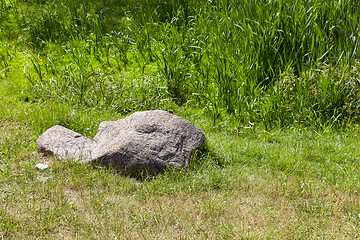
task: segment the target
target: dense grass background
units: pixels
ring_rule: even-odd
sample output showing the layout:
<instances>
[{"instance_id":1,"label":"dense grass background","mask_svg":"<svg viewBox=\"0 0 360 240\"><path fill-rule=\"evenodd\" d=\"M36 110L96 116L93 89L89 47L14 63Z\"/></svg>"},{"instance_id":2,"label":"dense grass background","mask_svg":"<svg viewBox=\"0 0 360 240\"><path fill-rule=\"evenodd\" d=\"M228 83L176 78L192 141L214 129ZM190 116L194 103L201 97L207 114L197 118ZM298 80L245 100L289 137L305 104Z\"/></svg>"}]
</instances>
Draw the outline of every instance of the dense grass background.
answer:
<instances>
[{"instance_id":1,"label":"dense grass background","mask_svg":"<svg viewBox=\"0 0 360 240\"><path fill-rule=\"evenodd\" d=\"M71 0L50 1L1 1L1 66L3 75L18 77L14 71L22 71L30 84L26 89L26 99L33 101L45 101L66 102L73 106L102 107L125 113L144 109L169 108L169 101L181 106L205 108L215 123L224 113L233 115L239 125L254 123L263 125L268 129L278 126L282 127L297 123L308 126L342 126L350 122L357 122L359 113L358 91L359 77L359 14L357 1L296 0L288 1L176 1L78 1Z\"/></svg>"},{"instance_id":2,"label":"dense grass background","mask_svg":"<svg viewBox=\"0 0 360 240\"><path fill-rule=\"evenodd\" d=\"M251 1L175 1L146 0L142 1L66 0L0 0L0 237L14 239L172 239L307 238L342 238L353 239L359 237L359 177L359 132L360 82L359 43L360 1L299 0ZM103 169L43 157L35 153L35 140L49 127L59 124L90 137L94 136L100 121L119 119L133 112L151 109L163 109L188 119L206 132L208 153L197 157L187 173L170 172L141 182ZM34 171L37 162L50 163L50 169L44 172Z\"/></svg>"}]
</instances>

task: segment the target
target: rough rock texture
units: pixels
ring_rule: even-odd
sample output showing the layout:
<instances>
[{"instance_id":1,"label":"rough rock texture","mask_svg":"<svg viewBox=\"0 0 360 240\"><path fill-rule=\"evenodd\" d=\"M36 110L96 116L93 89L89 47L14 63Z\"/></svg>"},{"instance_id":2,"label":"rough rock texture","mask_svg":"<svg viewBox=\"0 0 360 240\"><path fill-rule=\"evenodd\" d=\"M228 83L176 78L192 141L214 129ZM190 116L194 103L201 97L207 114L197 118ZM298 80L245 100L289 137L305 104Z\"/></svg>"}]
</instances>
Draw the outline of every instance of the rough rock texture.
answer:
<instances>
[{"instance_id":1,"label":"rough rock texture","mask_svg":"<svg viewBox=\"0 0 360 240\"><path fill-rule=\"evenodd\" d=\"M36 147L38 151L46 154L53 154L64 159L67 159L83 161L89 161L91 158L91 149L95 142L92 140L85 137L80 134L61 126L57 125L48 130L38 138L36 143Z\"/></svg>"},{"instance_id":2,"label":"rough rock texture","mask_svg":"<svg viewBox=\"0 0 360 240\"><path fill-rule=\"evenodd\" d=\"M143 173L156 174L161 172L168 167L172 167L176 169L185 169L189 166L189 161L195 149L203 149L205 140L203 132L188 121L165 111L159 110L151 111L137 112L123 119L112 122L102 122L94 139L89 139L79 134L61 126L55 126L49 129L38 138L36 145L38 151L45 153L52 153L61 158L84 162L100 163L107 166L111 166L121 172L132 175L138 175Z\"/></svg>"}]
</instances>

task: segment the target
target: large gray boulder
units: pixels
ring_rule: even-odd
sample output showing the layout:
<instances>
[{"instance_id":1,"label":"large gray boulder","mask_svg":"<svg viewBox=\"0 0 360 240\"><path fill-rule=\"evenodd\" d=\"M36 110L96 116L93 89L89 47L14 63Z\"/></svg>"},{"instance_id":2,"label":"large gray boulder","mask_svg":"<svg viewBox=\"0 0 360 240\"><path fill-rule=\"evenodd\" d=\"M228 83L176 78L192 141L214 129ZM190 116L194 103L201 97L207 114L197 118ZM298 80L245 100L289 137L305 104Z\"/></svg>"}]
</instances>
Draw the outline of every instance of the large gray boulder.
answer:
<instances>
[{"instance_id":1,"label":"large gray boulder","mask_svg":"<svg viewBox=\"0 0 360 240\"><path fill-rule=\"evenodd\" d=\"M205 140L203 132L188 121L182 118L161 110L136 112L126 118L111 122L102 122L94 139L90 139L85 137L80 134L58 125L49 129L38 138L36 145L39 152L46 153L51 153L61 158L77 161L84 163L88 162L101 164L112 167L123 173L138 176L145 173L150 174L157 174L169 167L177 169L185 169L189 166L189 162L194 151L203 148Z\"/></svg>"}]
</instances>

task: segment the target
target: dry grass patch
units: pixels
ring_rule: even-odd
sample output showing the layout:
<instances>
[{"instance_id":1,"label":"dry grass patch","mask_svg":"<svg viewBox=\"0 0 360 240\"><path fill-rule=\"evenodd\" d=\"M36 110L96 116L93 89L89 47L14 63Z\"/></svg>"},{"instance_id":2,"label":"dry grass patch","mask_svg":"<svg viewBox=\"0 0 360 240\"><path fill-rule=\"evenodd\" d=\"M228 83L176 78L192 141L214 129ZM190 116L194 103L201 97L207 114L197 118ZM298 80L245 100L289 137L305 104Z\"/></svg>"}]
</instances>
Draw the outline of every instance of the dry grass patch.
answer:
<instances>
[{"instance_id":1,"label":"dry grass patch","mask_svg":"<svg viewBox=\"0 0 360 240\"><path fill-rule=\"evenodd\" d=\"M218 189L207 189L192 191L175 190L168 192L152 190L160 179L141 182L102 170L80 165L69 164L56 161L47 172L34 172L34 176L20 177L15 185L8 183L6 192L2 187L1 213L2 219L1 234L14 239L123 239L233 239L248 238L252 239L275 238L346 238L350 239L356 237L359 226L356 211L360 199L357 192L347 192L322 182L314 182L306 184L296 177L288 178L286 184L278 177L262 172L246 175L233 176L226 187ZM163 182L164 188L172 186L167 183ZM48 178L44 182L39 177Z\"/></svg>"},{"instance_id":2,"label":"dry grass patch","mask_svg":"<svg viewBox=\"0 0 360 240\"><path fill-rule=\"evenodd\" d=\"M334 194L330 189L326 189L323 201L328 201L323 209L319 199L322 191L305 198L299 195L297 200L272 188L268 183L257 176L257 180L250 182L251 190L247 191L233 189L229 191L225 190L212 190L195 193L178 192L174 194L146 195L139 188L137 194L111 191L105 196L101 189L99 194L94 190L79 190L64 189L64 197L74 206L78 228L72 234L79 234L94 238L103 237L106 233L121 239L215 239L224 238L228 239L239 238L286 237L292 236L299 237L344 237L356 236L356 232L349 227L355 224L350 219L343 217L344 205L339 203L336 199L340 193ZM348 205L359 198L345 198Z\"/></svg>"}]
</instances>

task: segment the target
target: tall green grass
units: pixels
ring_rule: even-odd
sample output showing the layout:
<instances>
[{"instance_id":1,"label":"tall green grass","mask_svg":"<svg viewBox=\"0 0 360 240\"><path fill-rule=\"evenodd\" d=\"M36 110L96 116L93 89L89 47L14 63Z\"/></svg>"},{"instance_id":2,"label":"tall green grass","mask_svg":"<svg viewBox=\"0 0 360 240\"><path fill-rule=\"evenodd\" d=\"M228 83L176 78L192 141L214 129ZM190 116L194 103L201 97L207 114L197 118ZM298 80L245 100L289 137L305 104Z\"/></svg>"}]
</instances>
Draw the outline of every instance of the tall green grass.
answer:
<instances>
[{"instance_id":1,"label":"tall green grass","mask_svg":"<svg viewBox=\"0 0 360 240\"><path fill-rule=\"evenodd\" d=\"M16 40L30 56L30 63L25 67L25 75L31 84L34 99L46 101L68 101L75 105L110 107L132 110L155 108L171 101L177 105L204 108L214 121L219 121L224 114L231 114L241 127L254 124L264 125L266 129L297 124L317 126L338 127L358 121L359 43L359 24L360 14L358 1L300 0L280 1L200 1L124 1L120 4L116 1L84 1L62 0L58 1L37 1L17 2L16 9L7 10L8 1L2 1L2 20L5 14L20 37ZM4 68L12 63L6 58L6 50L2 47L0 59ZM141 87L143 78L147 80L151 89L126 93ZM133 99L131 108L116 103L123 101L124 97ZM7 45L3 40L1 47Z\"/></svg>"}]
</instances>

